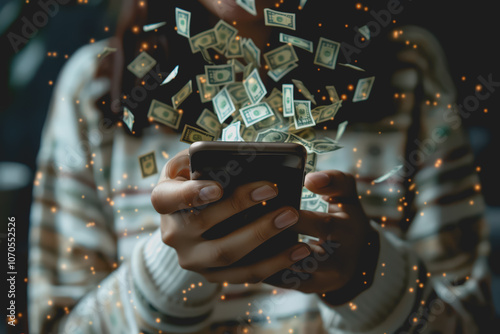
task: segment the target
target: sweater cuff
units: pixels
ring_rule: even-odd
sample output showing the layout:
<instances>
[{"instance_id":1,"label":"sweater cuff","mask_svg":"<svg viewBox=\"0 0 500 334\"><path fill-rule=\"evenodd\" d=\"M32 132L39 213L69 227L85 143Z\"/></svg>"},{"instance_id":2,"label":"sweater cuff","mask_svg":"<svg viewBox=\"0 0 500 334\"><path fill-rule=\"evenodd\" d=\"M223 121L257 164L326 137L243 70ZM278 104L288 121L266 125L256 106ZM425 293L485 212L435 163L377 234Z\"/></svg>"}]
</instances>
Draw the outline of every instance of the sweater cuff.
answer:
<instances>
[{"instance_id":1,"label":"sweater cuff","mask_svg":"<svg viewBox=\"0 0 500 334\"><path fill-rule=\"evenodd\" d=\"M161 312L160 318L173 325L193 325L203 323L209 316L214 307L216 299L215 295L220 291L220 285L208 282L204 277L197 273L183 269L179 265L176 251L162 242L159 227L151 236L140 241L133 250L131 269L134 285L139 298L149 311L154 313Z\"/></svg>"},{"instance_id":2,"label":"sweater cuff","mask_svg":"<svg viewBox=\"0 0 500 334\"><path fill-rule=\"evenodd\" d=\"M414 269L414 265L418 265L417 260L407 247L390 232L386 232L378 224L371 222L372 227L379 233L380 246L378 262L371 287L361 293L346 304L334 306L321 302L319 307L327 328L336 328L341 333L363 332L369 333L392 332L398 328L411 311L414 303L415 295L410 287L418 278L418 271Z\"/></svg>"}]
</instances>

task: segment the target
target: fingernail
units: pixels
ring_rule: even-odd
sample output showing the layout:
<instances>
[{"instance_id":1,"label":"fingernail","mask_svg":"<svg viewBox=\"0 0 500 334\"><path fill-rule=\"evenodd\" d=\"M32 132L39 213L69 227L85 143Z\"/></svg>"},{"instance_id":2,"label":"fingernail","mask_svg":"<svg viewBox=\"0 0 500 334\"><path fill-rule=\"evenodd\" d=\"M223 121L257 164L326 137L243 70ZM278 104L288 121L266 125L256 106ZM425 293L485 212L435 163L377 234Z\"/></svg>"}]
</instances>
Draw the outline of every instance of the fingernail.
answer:
<instances>
[{"instance_id":1,"label":"fingernail","mask_svg":"<svg viewBox=\"0 0 500 334\"><path fill-rule=\"evenodd\" d=\"M254 190L251 194L251 196L252 200L257 202L266 200L276 196L277 194L276 190L270 186L266 185L261 187Z\"/></svg>"},{"instance_id":2,"label":"fingernail","mask_svg":"<svg viewBox=\"0 0 500 334\"><path fill-rule=\"evenodd\" d=\"M289 226L297 222L298 220L298 216L290 210L287 210L276 217L274 221L274 225L279 229L281 229Z\"/></svg>"},{"instance_id":3,"label":"fingernail","mask_svg":"<svg viewBox=\"0 0 500 334\"><path fill-rule=\"evenodd\" d=\"M327 174L323 173L312 173L308 175L308 180L313 183L316 187L320 188L324 187L330 183L330 178Z\"/></svg>"},{"instance_id":4,"label":"fingernail","mask_svg":"<svg viewBox=\"0 0 500 334\"><path fill-rule=\"evenodd\" d=\"M298 249L293 252L292 253L290 257L292 261L296 261L300 260L304 258L310 254L310 250L306 247L304 246Z\"/></svg>"},{"instance_id":5,"label":"fingernail","mask_svg":"<svg viewBox=\"0 0 500 334\"><path fill-rule=\"evenodd\" d=\"M199 195L200 199L204 201L212 201L218 199L221 195L221 191L219 187L214 185L213 185L202 188L199 193Z\"/></svg>"}]
</instances>

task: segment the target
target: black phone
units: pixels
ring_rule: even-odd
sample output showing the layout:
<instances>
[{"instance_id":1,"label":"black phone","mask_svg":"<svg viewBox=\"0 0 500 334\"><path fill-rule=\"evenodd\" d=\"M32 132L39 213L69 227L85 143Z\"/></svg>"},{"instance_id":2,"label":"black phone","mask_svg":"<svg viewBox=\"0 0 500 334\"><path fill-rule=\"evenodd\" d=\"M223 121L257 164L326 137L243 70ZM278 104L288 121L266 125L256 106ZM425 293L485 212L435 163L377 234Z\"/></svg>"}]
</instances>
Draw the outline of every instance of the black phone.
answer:
<instances>
[{"instance_id":1,"label":"black phone","mask_svg":"<svg viewBox=\"0 0 500 334\"><path fill-rule=\"evenodd\" d=\"M233 142L223 142L199 141L190 145L189 152L191 179L208 180L214 180L220 183L224 190L223 198L230 196L236 187L250 182L266 180L276 185L278 189L278 194L275 198L247 209L221 222L205 232L202 236L207 239L214 239L222 237L251 222L263 215L284 206L291 206L298 210L300 209L301 194L305 175L304 171L307 154L305 146L294 143ZM259 246L243 258L236 262L233 266L249 264L278 253L297 243L298 234L290 230L284 230Z\"/></svg>"}]
</instances>

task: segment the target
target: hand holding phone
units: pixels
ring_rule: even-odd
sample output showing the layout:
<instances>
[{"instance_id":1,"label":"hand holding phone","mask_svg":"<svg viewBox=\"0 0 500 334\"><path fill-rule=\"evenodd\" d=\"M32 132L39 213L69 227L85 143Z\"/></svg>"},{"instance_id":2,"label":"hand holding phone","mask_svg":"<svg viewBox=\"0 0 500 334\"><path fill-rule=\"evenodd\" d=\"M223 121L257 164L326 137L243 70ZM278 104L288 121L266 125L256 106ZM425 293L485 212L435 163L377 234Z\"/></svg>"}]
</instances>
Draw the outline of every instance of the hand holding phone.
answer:
<instances>
[{"instance_id":1,"label":"hand holding phone","mask_svg":"<svg viewBox=\"0 0 500 334\"><path fill-rule=\"evenodd\" d=\"M151 199L154 207L161 215L162 241L176 250L180 267L202 274L209 282L248 283L264 282L272 285L309 293L315 292L328 299L328 303L343 302L351 299L369 286L377 265L378 251L378 235L371 227L358 198L355 179L352 175L336 170L308 173L305 184L307 188L330 202L328 213L299 210L291 206L284 206L266 213L230 232L223 229L216 231L225 235L207 238L219 224L253 207L259 211L265 208L281 195L285 194L279 184L266 180L251 180L224 189L220 183L211 179L190 179L195 173L187 149L174 157L164 166L160 180L153 191ZM319 238L319 244L296 243L296 233L306 234ZM284 236L284 244L270 242L270 253L254 253L257 249L277 236ZM228 171L235 174L238 169L231 165ZM205 171L214 170L210 165ZM290 247L285 246L287 242L292 243ZM289 239L287 233L294 237Z\"/></svg>"},{"instance_id":2,"label":"hand holding phone","mask_svg":"<svg viewBox=\"0 0 500 334\"><path fill-rule=\"evenodd\" d=\"M188 151L186 150L179 153L167 163L162 172L160 181L152 192L152 204L161 215L162 239L164 243L174 248L178 255L178 261L182 268L200 273L209 281L218 282L226 281L230 283L254 283L260 281L289 266L308 255L311 251L305 244L297 244L296 233L290 233L295 237L289 239L293 245L280 251L276 249L276 254L267 254L261 261L234 265L266 241L285 231L298 220L299 214L296 208L288 205L266 213L247 224L222 237L213 239L206 238L207 232L220 223L252 207L263 207L262 202L271 203L280 193L275 183L265 180L253 181L232 187L231 193L215 180L191 180ZM298 182L301 186L302 177L298 177Z\"/></svg>"},{"instance_id":3,"label":"hand holding phone","mask_svg":"<svg viewBox=\"0 0 500 334\"><path fill-rule=\"evenodd\" d=\"M224 197L230 196L238 186L257 181L269 181L278 189L278 195L273 199L251 207L236 214L223 221L204 233L203 237L210 239L220 238L252 222L270 212L289 205L298 211L300 207L300 201L304 178L304 168L307 154L304 146L292 143L258 143L236 142L196 142L191 145L189 150L191 179L217 181L224 190ZM285 230L264 243L234 265L240 265L255 262L275 254L297 243L297 233Z\"/></svg>"}]
</instances>

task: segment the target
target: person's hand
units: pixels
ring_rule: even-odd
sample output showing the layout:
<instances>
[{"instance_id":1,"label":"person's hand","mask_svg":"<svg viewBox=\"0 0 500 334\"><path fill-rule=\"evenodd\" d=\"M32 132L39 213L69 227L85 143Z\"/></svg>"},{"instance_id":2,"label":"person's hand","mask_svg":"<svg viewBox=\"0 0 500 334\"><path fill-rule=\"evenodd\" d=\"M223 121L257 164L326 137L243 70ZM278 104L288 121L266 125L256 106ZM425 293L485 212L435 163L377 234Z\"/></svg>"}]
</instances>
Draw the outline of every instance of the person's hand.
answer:
<instances>
[{"instance_id":1,"label":"person's hand","mask_svg":"<svg viewBox=\"0 0 500 334\"><path fill-rule=\"evenodd\" d=\"M289 267L299 260L310 254L310 248L304 244L297 244L273 256L253 264L229 267L264 242L297 222L300 214L291 207L283 207L267 214L221 238L208 240L202 237L203 233L220 222L248 208L274 198L278 191L272 183L265 181L254 182L240 186L231 195L222 199L223 189L217 182L206 180L190 180L188 150L184 150L171 159L164 167L159 182L152 192L151 201L156 211L161 214L162 241L176 250L179 263L182 268L200 273L210 282L247 283L259 282L279 271Z\"/></svg>"},{"instance_id":2,"label":"person's hand","mask_svg":"<svg viewBox=\"0 0 500 334\"><path fill-rule=\"evenodd\" d=\"M335 170L310 173L306 176L305 185L310 191L320 195L330 203L328 213L314 212L301 210L299 222L291 228L299 233L316 237L321 240L311 245L312 254L289 269L281 273L281 281L277 285L310 293L314 292L320 294L329 293L347 288L354 291L348 291L349 298L354 297L363 287L349 283L353 281L355 275L366 273L363 278L355 277L363 286L364 280L368 281L375 268L378 255L377 243L372 241L374 233L363 210L357 194L354 176ZM370 256L365 257L366 253L367 245ZM342 292L342 298L346 297L346 293Z\"/></svg>"}]
</instances>

